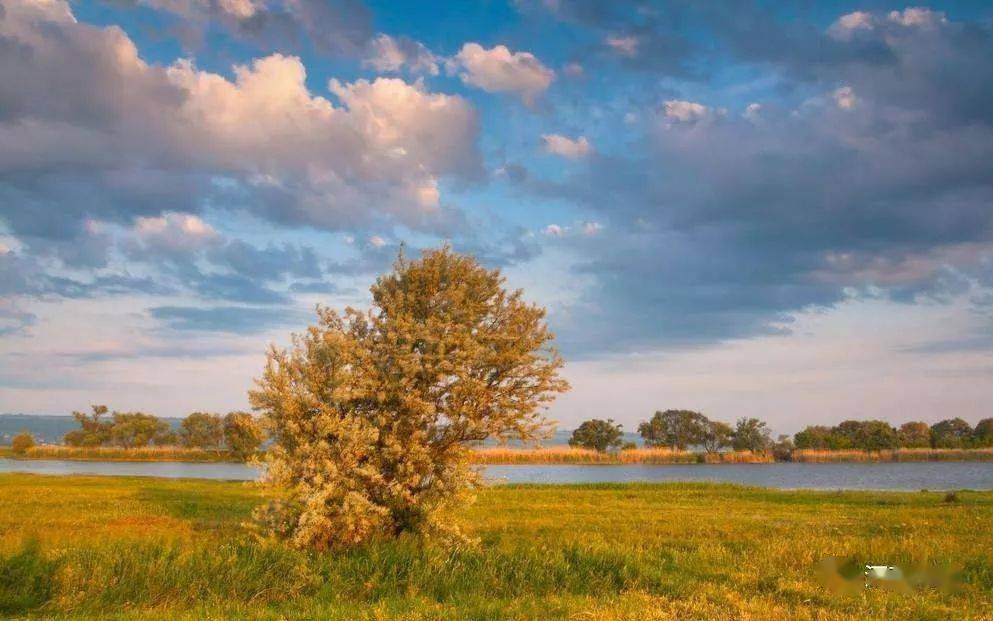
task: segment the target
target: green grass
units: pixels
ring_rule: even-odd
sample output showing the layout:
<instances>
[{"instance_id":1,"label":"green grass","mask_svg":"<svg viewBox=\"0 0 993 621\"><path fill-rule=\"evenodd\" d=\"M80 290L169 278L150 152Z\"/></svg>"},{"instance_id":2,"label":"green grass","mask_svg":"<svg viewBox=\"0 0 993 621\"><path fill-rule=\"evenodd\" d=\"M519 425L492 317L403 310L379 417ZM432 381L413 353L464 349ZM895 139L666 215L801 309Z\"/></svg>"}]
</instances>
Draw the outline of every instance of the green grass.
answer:
<instances>
[{"instance_id":1,"label":"green grass","mask_svg":"<svg viewBox=\"0 0 993 621\"><path fill-rule=\"evenodd\" d=\"M993 618L993 493L959 492L954 503L938 493L791 492L704 484L535 486L499 486L481 490L477 503L464 512L460 522L481 541L476 549L450 551L411 539L374 543L348 552L313 554L252 542L241 525L261 498L256 487L243 483L107 477L51 477L0 474L0 618L219 619L257 618L388 619L902 619ZM918 586L900 590L878 588L831 591L818 580L818 563L830 556L852 571L867 562L951 572L957 585L947 589Z\"/></svg>"}]
</instances>

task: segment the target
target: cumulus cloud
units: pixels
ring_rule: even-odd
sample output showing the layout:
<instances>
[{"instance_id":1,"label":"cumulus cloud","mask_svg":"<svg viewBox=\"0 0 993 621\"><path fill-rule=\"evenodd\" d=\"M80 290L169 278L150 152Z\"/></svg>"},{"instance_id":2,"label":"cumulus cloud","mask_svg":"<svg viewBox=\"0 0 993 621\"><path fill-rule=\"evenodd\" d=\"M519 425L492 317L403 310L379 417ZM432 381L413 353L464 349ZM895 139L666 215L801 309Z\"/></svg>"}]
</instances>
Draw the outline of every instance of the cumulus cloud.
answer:
<instances>
[{"instance_id":1,"label":"cumulus cloud","mask_svg":"<svg viewBox=\"0 0 993 621\"><path fill-rule=\"evenodd\" d=\"M153 249L170 253L180 252L185 253L202 248L218 238L218 234L212 227L197 216L190 214L168 212L162 216L154 217L139 217L134 225L135 233L142 243Z\"/></svg>"},{"instance_id":2,"label":"cumulus cloud","mask_svg":"<svg viewBox=\"0 0 993 621\"><path fill-rule=\"evenodd\" d=\"M840 16L831 26L828 31L832 36L842 39L850 39L854 34L861 30L870 30L874 28L875 22L875 18L871 13L860 11L856 11L851 13Z\"/></svg>"},{"instance_id":3,"label":"cumulus cloud","mask_svg":"<svg viewBox=\"0 0 993 621\"><path fill-rule=\"evenodd\" d=\"M664 115L668 120L684 123L691 123L705 118L709 112L708 108L700 103L682 100L666 100L663 105Z\"/></svg>"},{"instance_id":4,"label":"cumulus cloud","mask_svg":"<svg viewBox=\"0 0 993 621\"><path fill-rule=\"evenodd\" d=\"M857 98L853 89L849 86L838 87L832 94L832 97L838 108L845 110L850 110L854 108L857 102Z\"/></svg>"},{"instance_id":5,"label":"cumulus cloud","mask_svg":"<svg viewBox=\"0 0 993 621\"><path fill-rule=\"evenodd\" d=\"M0 28L0 36L17 44L0 46L0 77L7 86L0 93L0 144L0 216L7 220L15 235L66 239L79 236L81 223L89 219L128 222L134 216L158 217L167 210L197 214L208 202L243 206L273 221L335 229L390 219L421 230L447 224L451 217L438 210L437 181L446 175L468 179L479 174L477 113L464 98L430 92L421 84L390 78L344 83L332 79L327 97L308 90L305 67L297 57L274 54L234 68L233 78L201 70L185 59L164 67L145 62L126 33L115 27L99 28L75 21L66 2L9 1Z\"/></svg>"},{"instance_id":6,"label":"cumulus cloud","mask_svg":"<svg viewBox=\"0 0 993 621\"><path fill-rule=\"evenodd\" d=\"M554 79L555 75L554 71L545 66L530 52L513 52L503 45L497 45L488 50L477 43L465 43L450 63L458 73L463 82L489 92L508 93L518 96L527 105L534 105L536 101L548 88Z\"/></svg>"},{"instance_id":7,"label":"cumulus cloud","mask_svg":"<svg viewBox=\"0 0 993 621\"><path fill-rule=\"evenodd\" d=\"M592 146L585 136L581 136L575 139L556 134L546 134L542 136L542 146L545 152L571 159L580 159L586 157L592 153Z\"/></svg>"},{"instance_id":8,"label":"cumulus cloud","mask_svg":"<svg viewBox=\"0 0 993 621\"><path fill-rule=\"evenodd\" d=\"M382 73L398 73L404 70L414 74L438 75L439 71L439 59L421 43L405 37L395 38L384 34L380 34L370 41L367 53L363 61L364 65Z\"/></svg>"}]
</instances>

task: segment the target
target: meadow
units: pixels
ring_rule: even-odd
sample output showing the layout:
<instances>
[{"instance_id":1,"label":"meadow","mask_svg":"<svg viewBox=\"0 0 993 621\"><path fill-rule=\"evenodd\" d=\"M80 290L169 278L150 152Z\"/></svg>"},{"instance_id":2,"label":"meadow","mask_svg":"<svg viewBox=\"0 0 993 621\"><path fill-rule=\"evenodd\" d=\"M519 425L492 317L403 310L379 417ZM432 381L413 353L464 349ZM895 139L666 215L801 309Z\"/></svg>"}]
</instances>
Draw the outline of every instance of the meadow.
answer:
<instances>
[{"instance_id":1,"label":"meadow","mask_svg":"<svg viewBox=\"0 0 993 621\"><path fill-rule=\"evenodd\" d=\"M866 619L993 619L993 537L993 492L838 493L783 491L704 484L556 486L495 486L480 490L477 502L456 519L479 544L455 551L412 539L374 543L343 552L305 553L252 539L243 525L260 498L259 488L247 483L107 477L54 477L0 474L0 618L198 619L283 618L361 619ZM903 588L863 588L858 569L867 561L920 569L918 576L952 576L952 587L931 579ZM846 588L828 588L818 567L832 557L840 570L828 572L833 582Z\"/></svg>"}]
</instances>

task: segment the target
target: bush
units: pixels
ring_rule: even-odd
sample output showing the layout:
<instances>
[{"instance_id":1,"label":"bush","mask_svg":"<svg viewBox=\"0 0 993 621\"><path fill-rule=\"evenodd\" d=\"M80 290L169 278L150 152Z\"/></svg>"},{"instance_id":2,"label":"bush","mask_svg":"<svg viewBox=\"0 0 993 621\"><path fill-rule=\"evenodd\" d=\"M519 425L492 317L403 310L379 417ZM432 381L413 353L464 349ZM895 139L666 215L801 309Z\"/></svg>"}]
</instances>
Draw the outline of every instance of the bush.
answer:
<instances>
[{"instance_id":1,"label":"bush","mask_svg":"<svg viewBox=\"0 0 993 621\"><path fill-rule=\"evenodd\" d=\"M12 443L12 449L14 453L23 455L36 444L33 435L26 431L23 431L14 436Z\"/></svg>"}]
</instances>

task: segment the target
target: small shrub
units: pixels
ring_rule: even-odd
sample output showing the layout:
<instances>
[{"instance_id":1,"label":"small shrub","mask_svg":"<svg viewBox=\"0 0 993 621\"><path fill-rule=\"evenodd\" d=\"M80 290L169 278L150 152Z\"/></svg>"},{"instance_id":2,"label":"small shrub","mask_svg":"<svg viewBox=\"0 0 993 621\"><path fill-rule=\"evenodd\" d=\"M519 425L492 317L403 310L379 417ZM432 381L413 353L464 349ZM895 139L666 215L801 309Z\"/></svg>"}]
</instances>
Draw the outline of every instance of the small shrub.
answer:
<instances>
[{"instance_id":1,"label":"small shrub","mask_svg":"<svg viewBox=\"0 0 993 621\"><path fill-rule=\"evenodd\" d=\"M14 436L12 443L12 449L14 453L23 455L31 448L35 446L35 441L32 435L28 431L23 431Z\"/></svg>"},{"instance_id":2,"label":"small shrub","mask_svg":"<svg viewBox=\"0 0 993 621\"><path fill-rule=\"evenodd\" d=\"M959 498L956 492L952 491L947 493L944 498L944 503L955 503L959 502Z\"/></svg>"}]
</instances>

